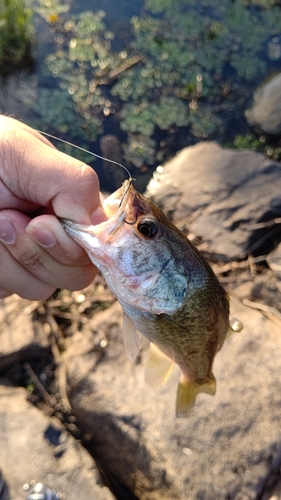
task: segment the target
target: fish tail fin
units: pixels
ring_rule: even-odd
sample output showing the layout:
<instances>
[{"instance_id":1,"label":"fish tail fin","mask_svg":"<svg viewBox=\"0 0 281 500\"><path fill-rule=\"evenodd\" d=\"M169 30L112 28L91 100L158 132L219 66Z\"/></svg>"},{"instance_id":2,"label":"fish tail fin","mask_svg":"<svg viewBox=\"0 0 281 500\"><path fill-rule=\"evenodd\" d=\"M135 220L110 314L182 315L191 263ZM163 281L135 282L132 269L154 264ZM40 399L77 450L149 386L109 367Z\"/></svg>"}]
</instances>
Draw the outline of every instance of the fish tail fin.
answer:
<instances>
[{"instance_id":1,"label":"fish tail fin","mask_svg":"<svg viewBox=\"0 0 281 500\"><path fill-rule=\"evenodd\" d=\"M176 417L186 417L188 412L194 404L197 394L201 393L201 392L210 394L211 395L215 395L216 389L216 381L213 375L212 375L209 381L200 385L196 384L195 382L186 380L185 376L181 376L178 386L176 404Z\"/></svg>"},{"instance_id":2,"label":"fish tail fin","mask_svg":"<svg viewBox=\"0 0 281 500\"><path fill-rule=\"evenodd\" d=\"M151 342L149 352L149 356L145 368L144 374L145 382L150 386L160 385L164 385L169 377L171 373L173 366L173 361L158 349L157 346L152 343Z\"/></svg>"}]
</instances>

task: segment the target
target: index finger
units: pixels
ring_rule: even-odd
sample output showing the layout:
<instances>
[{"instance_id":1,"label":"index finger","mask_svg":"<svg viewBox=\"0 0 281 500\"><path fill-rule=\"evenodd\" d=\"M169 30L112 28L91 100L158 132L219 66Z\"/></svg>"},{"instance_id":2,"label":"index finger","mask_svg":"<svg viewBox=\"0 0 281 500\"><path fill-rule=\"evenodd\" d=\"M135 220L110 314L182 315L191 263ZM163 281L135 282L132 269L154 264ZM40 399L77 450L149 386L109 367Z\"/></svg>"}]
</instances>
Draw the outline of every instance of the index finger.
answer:
<instances>
[{"instance_id":1,"label":"index finger","mask_svg":"<svg viewBox=\"0 0 281 500\"><path fill-rule=\"evenodd\" d=\"M38 138L36 133L30 133L28 127L14 127L14 123L8 120L1 131L0 144L1 174L4 183L10 191L20 198L45 207L52 207L57 217L68 218L81 223L87 224L91 223L90 216L100 205L98 177L92 168L50 146L45 141Z\"/></svg>"},{"instance_id":2,"label":"index finger","mask_svg":"<svg viewBox=\"0 0 281 500\"><path fill-rule=\"evenodd\" d=\"M43 135L41 131L37 130L22 122L16 119L4 115L0 115L0 130L3 126L5 127L9 125L10 124L13 128L14 129L16 128L25 130L44 143L55 149L56 149L54 145Z\"/></svg>"}]
</instances>

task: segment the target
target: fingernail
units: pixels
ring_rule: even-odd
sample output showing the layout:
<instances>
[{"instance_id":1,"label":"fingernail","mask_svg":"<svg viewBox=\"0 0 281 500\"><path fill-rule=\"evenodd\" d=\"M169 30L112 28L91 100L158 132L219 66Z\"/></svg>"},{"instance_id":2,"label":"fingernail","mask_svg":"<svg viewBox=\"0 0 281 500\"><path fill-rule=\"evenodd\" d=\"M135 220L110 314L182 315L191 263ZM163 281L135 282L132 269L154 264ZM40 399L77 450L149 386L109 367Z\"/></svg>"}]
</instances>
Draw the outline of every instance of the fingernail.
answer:
<instances>
[{"instance_id":1,"label":"fingernail","mask_svg":"<svg viewBox=\"0 0 281 500\"><path fill-rule=\"evenodd\" d=\"M50 231L44 227L38 224L35 224L37 225L31 223L26 227L26 231L29 236L39 245L42 247L47 248L51 248L56 244L57 240L54 234Z\"/></svg>"},{"instance_id":2,"label":"fingernail","mask_svg":"<svg viewBox=\"0 0 281 500\"><path fill-rule=\"evenodd\" d=\"M15 228L9 220L5 217L0 217L0 241L10 244L14 243L16 239L16 230Z\"/></svg>"},{"instance_id":3,"label":"fingernail","mask_svg":"<svg viewBox=\"0 0 281 500\"><path fill-rule=\"evenodd\" d=\"M108 219L105 213L101 207L98 207L91 215L91 223L92 225L96 225L107 220Z\"/></svg>"}]
</instances>

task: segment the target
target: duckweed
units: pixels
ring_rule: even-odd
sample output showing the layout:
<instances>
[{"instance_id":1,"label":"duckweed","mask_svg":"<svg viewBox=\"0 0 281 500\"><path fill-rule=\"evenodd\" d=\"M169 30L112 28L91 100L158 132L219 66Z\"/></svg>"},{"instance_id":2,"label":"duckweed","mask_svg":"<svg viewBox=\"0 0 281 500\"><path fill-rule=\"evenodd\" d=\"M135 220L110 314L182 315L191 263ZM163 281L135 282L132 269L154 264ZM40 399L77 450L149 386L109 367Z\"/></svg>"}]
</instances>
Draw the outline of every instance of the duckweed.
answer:
<instances>
[{"instance_id":1,"label":"duckweed","mask_svg":"<svg viewBox=\"0 0 281 500\"><path fill-rule=\"evenodd\" d=\"M44 62L45 74L50 75L57 81L58 89L51 95L42 91L34 108L45 122L76 137L84 133L93 140L105 131L108 123L115 127L115 134L122 137L124 158L138 168L143 164L150 165L156 163L161 140L170 136L177 137L177 131L182 129L194 140L220 138L235 136L229 124L242 115L251 91L266 75L270 68L268 60L261 55L268 41L280 33L281 11L274 0L243 0L214 2L210 0L144 0L144 9L140 17L134 16L131 21L131 43L120 52L113 50L114 34L106 27L106 17L104 11L84 12L78 15L63 14L69 3L61 4L59 0L50 0L52 7L49 12L57 14L58 20L53 27L55 48ZM41 5L41 13L47 21L46 0L38 0ZM244 142L237 136L235 146ZM128 62L137 56L133 65ZM52 113L50 106L57 108Z\"/></svg>"}]
</instances>

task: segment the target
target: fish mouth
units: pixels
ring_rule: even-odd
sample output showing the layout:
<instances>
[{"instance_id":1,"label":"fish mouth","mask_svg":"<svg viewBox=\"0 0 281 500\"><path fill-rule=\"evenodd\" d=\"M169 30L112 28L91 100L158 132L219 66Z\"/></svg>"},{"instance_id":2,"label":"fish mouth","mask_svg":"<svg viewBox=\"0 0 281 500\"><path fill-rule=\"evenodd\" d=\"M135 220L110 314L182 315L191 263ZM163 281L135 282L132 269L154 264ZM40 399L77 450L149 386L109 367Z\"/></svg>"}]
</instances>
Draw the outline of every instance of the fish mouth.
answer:
<instances>
[{"instance_id":1,"label":"fish mouth","mask_svg":"<svg viewBox=\"0 0 281 500\"><path fill-rule=\"evenodd\" d=\"M102 272L109 286L122 304L147 313L158 314L165 313L169 315L173 314L182 306L186 292L186 277L182 275L181 270L174 269L170 253L163 250L163 257L159 259L155 248L158 240L159 231L153 241L140 233L138 226L138 220L142 221L145 216L157 219L158 212L154 213L151 203L134 189L131 180L126 180L120 188L105 200L106 212L111 215L109 219L96 225L87 225L79 224L67 219L62 219L61 223L67 234L85 250L93 264Z\"/></svg>"},{"instance_id":2,"label":"fish mouth","mask_svg":"<svg viewBox=\"0 0 281 500\"><path fill-rule=\"evenodd\" d=\"M91 234L98 237L99 234L106 232L107 236L111 233L116 231L116 230L124 220L125 216L125 210L128 203L130 194L132 190L135 191L132 185L132 179L125 180L121 187L107 198L105 200L102 205L104 211L108 218L109 219L96 225L86 225L73 222L72 220L61 218L60 221L66 232L76 241L81 243L81 238L78 237L78 233L84 233ZM106 226L108 229L105 231Z\"/></svg>"},{"instance_id":3,"label":"fish mouth","mask_svg":"<svg viewBox=\"0 0 281 500\"><path fill-rule=\"evenodd\" d=\"M125 181L124 181L121 187L107 198L105 200L103 203L103 209L108 218L110 219L118 212L123 210L127 204L129 200L130 194L133 190L135 193L135 191L132 185L132 180L131 178Z\"/></svg>"},{"instance_id":4,"label":"fish mouth","mask_svg":"<svg viewBox=\"0 0 281 500\"><path fill-rule=\"evenodd\" d=\"M95 225L86 225L77 223L67 219L59 219L67 234L85 249L88 253L92 261L97 265L98 261L102 263L111 261L109 249L111 244L115 244L118 239L119 244L126 245L128 236L132 231L130 227L136 223L139 215L148 212L147 201L134 189L131 178L123 182L120 188L105 199L102 206L105 213L109 218L107 220ZM146 278L151 279L151 275Z\"/></svg>"},{"instance_id":5,"label":"fish mouth","mask_svg":"<svg viewBox=\"0 0 281 500\"><path fill-rule=\"evenodd\" d=\"M135 224L139 216L150 213L149 204L145 198L135 190L132 184L133 179L131 178L123 182L122 186L116 191L106 198L102 205L104 211L108 218L109 219L96 225L85 225L77 223L67 219L60 219L61 224L69 235L79 243L81 243L81 239L74 233L87 233L98 238L101 242L106 243L112 242L116 234L124 223L131 226ZM90 252L91 248L86 247Z\"/></svg>"}]
</instances>

